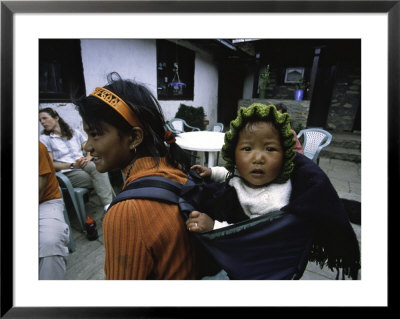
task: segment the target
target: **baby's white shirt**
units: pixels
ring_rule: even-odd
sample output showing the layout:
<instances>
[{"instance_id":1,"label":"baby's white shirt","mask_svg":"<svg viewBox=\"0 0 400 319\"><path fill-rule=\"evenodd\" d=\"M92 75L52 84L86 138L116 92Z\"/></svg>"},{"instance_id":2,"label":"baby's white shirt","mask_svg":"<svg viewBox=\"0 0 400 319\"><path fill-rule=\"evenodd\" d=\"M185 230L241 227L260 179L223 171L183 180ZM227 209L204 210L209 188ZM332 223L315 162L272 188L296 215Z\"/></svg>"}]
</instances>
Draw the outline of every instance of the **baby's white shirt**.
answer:
<instances>
[{"instance_id":1,"label":"baby's white shirt","mask_svg":"<svg viewBox=\"0 0 400 319\"><path fill-rule=\"evenodd\" d=\"M258 188L253 188L246 185L241 178L235 176L229 181L229 185L235 188L239 201L244 212L250 218L254 218L280 209L289 203L292 187L290 179L286 182L282 184L271 184L267 186ZM212 167L211 180L218 182L224 181L228 172L224 167ZM220 222L216 220L214 224L214 229L224 227L230 225L226 221Z\"/></svg>"}]
</instances>

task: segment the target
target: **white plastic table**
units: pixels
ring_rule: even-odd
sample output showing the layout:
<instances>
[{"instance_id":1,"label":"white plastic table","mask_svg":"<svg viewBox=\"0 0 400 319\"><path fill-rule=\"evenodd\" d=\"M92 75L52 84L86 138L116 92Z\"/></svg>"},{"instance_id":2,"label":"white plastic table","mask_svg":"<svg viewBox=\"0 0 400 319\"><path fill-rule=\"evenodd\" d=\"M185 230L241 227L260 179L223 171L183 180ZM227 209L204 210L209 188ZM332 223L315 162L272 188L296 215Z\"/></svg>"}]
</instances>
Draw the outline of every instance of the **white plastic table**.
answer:
<instances>
[{"instance_id":1,"label":"white plastic table","mask_svg":"<svg viewBox=\"0 0 400 319\"><path fill-rule=\"evenodd\" d=\"M209 153L208 158L208 167L213 167L215 164L215 158L218 152L221 150L224 143L224 139L225 133L220 132L208 131L194 131L192 132L187 132L181 133L176 136L176 143L183 149L192 151L207 152ZM202 153L201 161L200 165L204 166L204 160L205 156Z\"/></svg>"}]
</instances>

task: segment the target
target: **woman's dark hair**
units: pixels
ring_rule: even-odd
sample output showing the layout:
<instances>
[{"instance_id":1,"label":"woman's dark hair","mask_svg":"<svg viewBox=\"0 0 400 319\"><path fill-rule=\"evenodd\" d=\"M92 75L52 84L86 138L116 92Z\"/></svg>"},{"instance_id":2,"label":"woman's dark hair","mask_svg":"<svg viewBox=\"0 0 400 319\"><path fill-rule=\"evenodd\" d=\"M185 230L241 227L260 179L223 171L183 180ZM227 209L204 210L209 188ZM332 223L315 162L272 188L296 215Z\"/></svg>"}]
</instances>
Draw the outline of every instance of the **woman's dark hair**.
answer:
<instances>
[{"instance_id":1,"label":"woman's dark hair","mask_svg":"<svg viewBox=\"0 0 400 319\"><path fill-rule=\"evenodd\" d=\"M168 148L164 142L165 132L166 132L164 116L160 105L151 92L144 86L131 80L123 80L118 73L114 72L107 75L108 84L103 87L114 93L124 101L133 111L143 126L144 134L143 142L139 145L138 149L155 159L158 165L160 157L166 156L170 163L176 166L181 165L184 170L190 168L190 162L188 154L184 151L175 143L171 144ZM80 114L84 122L88 125L89 129L102 133L103 129L100 122L105 122L115 127L120 131L124 133L129 133L132 128L124 118L111 107L101 100L93 96L86 96L74 102L77 106Z\"/></svg>"},{"instance_id":2,"label":"woman's dark hair","mask_svg":"<svg viewBox=\"0 0 400 319\"><path fill-rule=\"evenodd\" d=\"M60 118L58 122L60 126L61 132L61 136L67 138L68 140L72 138L73 134L73 130L70 127L59 115L54 109L47 107L49 108L43 108L39 110L39 114L43 112L44 112L48 113L51 117L55 119L56 117ZM50 135L51 131L46 131L44 128L41 133L46 135Z\"/></svg>"}]
</instances>

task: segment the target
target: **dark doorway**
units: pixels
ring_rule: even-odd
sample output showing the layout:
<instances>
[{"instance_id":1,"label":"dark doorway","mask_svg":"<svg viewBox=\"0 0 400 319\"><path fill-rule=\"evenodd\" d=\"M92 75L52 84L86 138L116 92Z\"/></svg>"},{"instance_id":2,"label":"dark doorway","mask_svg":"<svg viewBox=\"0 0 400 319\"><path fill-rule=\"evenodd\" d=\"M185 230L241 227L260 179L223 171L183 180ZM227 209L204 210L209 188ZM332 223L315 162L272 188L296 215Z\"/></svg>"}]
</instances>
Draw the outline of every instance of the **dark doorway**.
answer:
<instances>
[{"instance_id":1,"label":"dark doorway","mask_svg":"<svg viewBox=\"0 0 400 319\"><path fill-rule=\"evenodd\" d=\"M237 117L238 102L242 97L243 93L243 89L244 79L245 73L243 68L240 64L226 62L219 65L219 85L218 108L218 122L222 122L225 127L229 127L229 123Z\"/></svg>"}]
</instances>

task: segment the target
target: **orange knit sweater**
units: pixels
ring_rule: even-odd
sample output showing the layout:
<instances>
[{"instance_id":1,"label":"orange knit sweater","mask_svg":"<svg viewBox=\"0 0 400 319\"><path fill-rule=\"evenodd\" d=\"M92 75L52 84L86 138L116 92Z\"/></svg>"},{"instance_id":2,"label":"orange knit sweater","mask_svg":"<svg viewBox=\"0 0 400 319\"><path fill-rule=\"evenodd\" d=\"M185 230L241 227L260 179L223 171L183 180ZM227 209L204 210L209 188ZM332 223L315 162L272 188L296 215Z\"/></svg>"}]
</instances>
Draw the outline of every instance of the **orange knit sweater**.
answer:
<instances>
[{"instance_id":1,"label":"orange knit sweater","mask_svg":"<svg viewBox=\"0 0 400 319\"><path fill-rule=\"evenodd\" d=\"M104 242L106 255L105 260L105 269L106 279L195 279L195 261L194 252L190 243L189 234L177 205L148 200L133 199L120 202L111 207L103 220ZM164 158L160 159L158 168L153 158L147 157L137 160L131 170L130 176L126 181L124 187L132 181L141 177L154 175L165 177L182 184L186 183L187 177L182 171L170 166Z\"/></svg>"}]
</instances>

